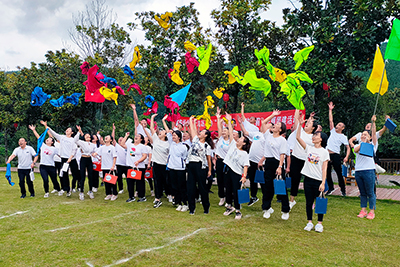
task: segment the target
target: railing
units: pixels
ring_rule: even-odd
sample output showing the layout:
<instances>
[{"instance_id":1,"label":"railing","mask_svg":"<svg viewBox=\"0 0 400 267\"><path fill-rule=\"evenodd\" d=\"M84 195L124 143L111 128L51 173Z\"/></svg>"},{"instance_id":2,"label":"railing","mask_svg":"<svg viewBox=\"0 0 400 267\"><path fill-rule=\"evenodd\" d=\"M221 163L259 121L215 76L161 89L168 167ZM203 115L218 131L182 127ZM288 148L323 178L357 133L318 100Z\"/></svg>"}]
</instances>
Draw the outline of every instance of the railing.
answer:
<instances>
[{"instance_id":1,"label":"railing","mask_svg":"<svg viewBox=\"0 0 400 267\"><path fill-rule=\"evenodd\" d=\"M381 164L380 165L385 169L387 173L394 173L398 174L400 171L400 159L380 159Z\"/></svg>"}]
</instances>

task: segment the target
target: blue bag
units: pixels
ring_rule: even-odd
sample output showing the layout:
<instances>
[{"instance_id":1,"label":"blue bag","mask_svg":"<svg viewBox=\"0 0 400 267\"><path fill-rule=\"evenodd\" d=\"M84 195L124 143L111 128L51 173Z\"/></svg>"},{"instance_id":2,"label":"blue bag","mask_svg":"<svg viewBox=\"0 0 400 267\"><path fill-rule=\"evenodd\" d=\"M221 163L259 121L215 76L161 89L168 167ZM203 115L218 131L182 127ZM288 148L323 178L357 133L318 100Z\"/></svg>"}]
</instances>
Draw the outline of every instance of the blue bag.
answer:
<instances>
[{"instance_id":1,"label":"blue bag","mask_svg":"<svg viewBox=\"0 0 400 267\"><path fill-rule=\"evenodd\" d=\"M397 125L390 119L388 119L386 120L384 125L392 132L396 129Z\"/></svg>"},{"instance_id":2,"label":"blue bag","mask_svg":"<svg viewBox=\"0 0 400 267\"><path fill-rule=\"evenodd\" d=\"M347 177L348 175L348 170L347 165L346 167L343 163L342 168L342 175L343 177Z\"/></svg>"},{"instance_id":3,"label":"blue bag","mask_svg":"<svg viewBox=\"0 0 400 267\"><path fill-rule=\"evenodd\" d=\"M256 170L254 183L256 183L265 184L264 171L260 170Z\"/></svg>"},{"instance_id":4,"label":"blue bag","mask_svg":"<svg viewBox=\"0 0 400 267\"><path fill-rule=\"evenodd\" d=\"M250 193L248 188L243 188L244 186L244 184L242 184L241 189L240 188L237 192L238 196L238 203L241 204L248 203L250 200Z\"/></svg>"},{"instance_id":5,"label":"blue bag","mask_svg":"<svg viewBox=\"0 0 400 267\"><path fill-rule=\"evenodd\" d=\"M291 177L287 176L289 175L287 174L285 179L286 187L287 189L291 189Z\"/></svg>"},{"instance_id":6,"label":"blue bag","mask_svg":"<svg viewBox=\"0 0 400 267\"><path fill-rule=\"evenodd\" d=\"M281 176L277 176L276 179L273 180L274 190L274 194L279 195L286 195L286 187L285 180L282 179Z\"/></svg>"},{"instance_id":7,"label":"blue bag","mask_svg":"<svg viewBox=\"0 0 400 267\"><path fill-rule=\"evenodd\" d=\"M367 143L362 142L360 146L359 154L364 156L373 157L374 155L374 148L373 144Z\"/></svg>"},{"instance_id":8,"label":"blue bag","mask_svg":"<svg viewBox=\"0 0 400 267\"><path fill-rule=\"evenodd\" d=\"M316 198L315 213L318 214L326 214L327 210L328 199L325 197L324 193L321 192L320 196Z\"/></svg>"}]
</instances>

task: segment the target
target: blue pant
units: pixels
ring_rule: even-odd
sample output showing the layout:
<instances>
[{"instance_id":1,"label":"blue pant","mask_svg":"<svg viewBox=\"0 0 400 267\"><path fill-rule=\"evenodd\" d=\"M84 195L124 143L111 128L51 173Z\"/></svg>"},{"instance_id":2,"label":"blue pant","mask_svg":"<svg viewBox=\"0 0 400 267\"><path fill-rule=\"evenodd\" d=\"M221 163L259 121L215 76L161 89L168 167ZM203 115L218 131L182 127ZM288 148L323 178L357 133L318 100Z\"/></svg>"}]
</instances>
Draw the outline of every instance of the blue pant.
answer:
<instances>
[{"instance_id":1,"label":"blue pant","mask_svg":"<svg viewBox=\"0 0 400 267\"><path fill-rule=\"evenodd\" d=\"M366 208L367 206L367 202L369 202L369 208L371 209L375 209L376 207L376 196L374 192L375 182L375 170L363 170L361 171L357 171L355 172L355 176L360 193L361 204L361 208Z\"/></svg>"}]
</instances>

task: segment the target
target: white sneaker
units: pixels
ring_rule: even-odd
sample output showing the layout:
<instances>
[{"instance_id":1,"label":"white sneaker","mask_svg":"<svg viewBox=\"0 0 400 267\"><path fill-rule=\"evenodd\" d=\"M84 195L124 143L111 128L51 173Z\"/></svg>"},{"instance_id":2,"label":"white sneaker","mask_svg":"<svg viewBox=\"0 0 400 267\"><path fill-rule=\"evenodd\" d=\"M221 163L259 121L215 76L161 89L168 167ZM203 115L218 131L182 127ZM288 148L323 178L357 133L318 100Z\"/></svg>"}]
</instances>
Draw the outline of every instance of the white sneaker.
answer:
<instances>
[{"instance_id":1,"label":"white sneaker","mask_svg":"<svg viewBox=\"0 0 400 267\"><path fill-rule=\"evenodd\" d=\"M225 202L225 198L220 198L219 204L217 205L222 206L223 206Z\"/></svg>"},{"instance_id":2,"label":"white sneaker","mask_svg":"<svg viewBox=\"0 0 400 267\"><path fill-rule=\"evenodd\" d=\"M93 187L92 190L92 192L97 192L98 190L98 188Z\"/></svg>"},{"instance_id":3,"label":"white sneaker","mask_svg":"<svg viewBox=\"0 0 400 267\"><path fill-rule=\"evenodd\" d=\"M58 191L59 190L55 190L55 189L51 191L51 194L57 193Z\"/></svg>"},{"instance_id":4,"label":"white sneaker","mask_svg":"<svg viewBox=\"0 0 400 267\"><path fill-rule=\"evenodd\" d=\"M76 193L78 191L75 189L76 188L72 189L72 193Z\"/></svg>"},{"instance_id":5,"label":"white sneaker","mask_svg":"<svg viewBox=\"0 0 400 267\"><path fill-rule=\"evenodd\" d=\"M48 198L49 197L49 193L45 193L44 198Z\"/></svg>"},{"instance_id":6,"label":"white sneaker","mask_svg":"<svg viewBox=\"0 0 400 267\"><path fill-rule=\"evenodd\" d=\"M178 208L177 206L176 211L181 211L183 207L182 205L178 205Z\"/></svg>"},{"instance_id":7,"label":"white sneaker","mask_svg":"<svg viewBox=\"0 0 400 267\"><path fill-rule=\"evenodd\" d=\"M315 227L315 231L321 233L323 232L323 225L318 223Z\"/></svg>"},{"instance_id":8,"label":"white sneaker","mask_svg":"<svg viewBox=\"0 0 400 267\"><path fill-rule=\"evenodd\" d=\"M134 196L136 199L138 196L138 191L135 191Z\"/></svg>"},{"instance_id":9,"label":"white sneaker","mask_svg":"<svg viewBox=\"0 0 400 267\"><path fill-rule=\"evenodd\" d=\"M61 196L65 193L63 192L65 191L61 190L58 192L58 196Z\"/></svg>"},{"instance_id":10,"label":"white sneaker","mask_svg":"<svg viewBox=\"0 0 400 267\"><path fill-rule=\"evenodd\" d=\"M124 190L123 189L119 191L118 194L120 194L124 193Z\"/></svg>"},{"instance_id":11,"label":"white sneaker","mask_svg":"<svg viewBox=\"0 0 400 267\"><path fill-rule=\"evenodd\" d=\"M307 223L306 228L305 226L304 230L309 231L311 231L313 229L314 225L311 223Z\"/></svg>"},{"instance_id":12,"label":"white sneaker","mask_svg":"<svg viewBox=\"0 0 400 267\"><path fill-rule=\"evenodd\" d=\"M172 196L168 196L168 199L171 204L173 201L173 197Z\"/></svg>"},{"instance_id":13,"label":"white sneaker","mask_svg":"<svg viewBox=\"0 0 400 267\"><path fill-rule=\"evenodd\" d=\"M107 195L104 199L105 200L110 200L112 196L111 195Z\"/></svg>"},{"instance_id":14,"label":"white sneaker","mask_svg":"<svg viewBox=\"0 0 400 267\"><path fill-rule=\"evenodd\" d=\"M68 197L72 196L71 195L71 192L69 192L65 195Z\"/></svg>"},{"instance_id":15,"label":"white sneaker","mask_svg":"<svg viewBox=\"0 0 400 267\"><path fill-rule=\"evenodd\" d=\"M183 205L180 211L185 212L189 210L187 209L189 209L187 205Z\"/></svg>"},{"instance_id":16,"label":"white sneaker","mask_svg":"<svg viewBox=\"0 0 400 267\"><path fill-rule=\"evenodd\" d=\"M295 204L296 205L297 202L294 200L293 202L289 201L289 206L291 210Z\"/></svg>"},{"instance_id":17,"label":"white sneaker","mask_svg":"<svg viewBox=\"0 0 400 267\"><path fill-rule=\"evenodd\" d=\"M155 195L154 191L152 189L151 191L151 196L154 197Z\"/></svg>"},{"instance_id":18,"label":"white sneaker","mask_svg":"<svg viewBox=\"0 0 400 267\"><path fill-rule=\"evenodd\" d=\"M93 192L89 191L88 194L90 198L90 199L94 199L94 195Z\"/></svg>"},{"instance_id":19,"label":"white sneaker","mask_svg":"<svg viewBox=\"0 0 400 267\"><path fill-rule=\"evenodd\" d=\"M82 200L84 200L84 194L82 191L79 195L79 199Z\"/></svg>"},{"instance_id":20,"label":"white sneaker","mask_svg":"<svg viewBox=\"0 0 400 267\"><path fill-rule=\"evenodd\" d=\"M264 212L263 217L267 219L270 218L271 214L275 211L271 208L265 211Z\"/></svg>"},{"instance_id":21,"label":"white sneaker","mask_svg":"<svg viewBox=\"0 0 400 267\"><path fill-rule=\"evenodd\" d=\"M115 201L118 197L118 195L112 195L111 200L111 201Z\"/></svg>"},{"instance_id":22,"label":"white sneaker","mask_svg":"<svg viewBox=\"0 0 400 267\"><path fill-rule=\"evenodd\" d=\"M282 214L281 218L284 220L288 220L289 218L289 212L284 213L286 212L282 212Z\"/></svg>"}]
</instances>

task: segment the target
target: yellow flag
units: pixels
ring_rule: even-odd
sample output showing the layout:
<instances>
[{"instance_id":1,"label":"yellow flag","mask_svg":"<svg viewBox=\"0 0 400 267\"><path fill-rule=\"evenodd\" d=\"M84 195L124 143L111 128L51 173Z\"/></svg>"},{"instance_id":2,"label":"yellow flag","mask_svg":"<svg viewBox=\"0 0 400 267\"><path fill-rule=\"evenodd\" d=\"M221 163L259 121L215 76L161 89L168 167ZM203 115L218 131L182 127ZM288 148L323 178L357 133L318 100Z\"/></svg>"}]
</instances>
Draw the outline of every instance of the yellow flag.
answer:
<instances>
[{"instance_id":1,"label":"yellow flag","mask_svg":"<svg viewBox=\"0 0 400 267\"><path fill-rule=\"evenodd\" d=\"M384 66L385 66L383 58L380 50L378 44L377 47L374 59L372 72L368 81L367 85L367 89L371 91L374 94L379 92L379 88L382 80L381 90L380 91L380 95L381 95L385 94L388 88L389 83L388 82L386 74L386 69L384 72ZM382 73L383 75L383 80L382 77Z\"/></svg>"}]
</instances>

